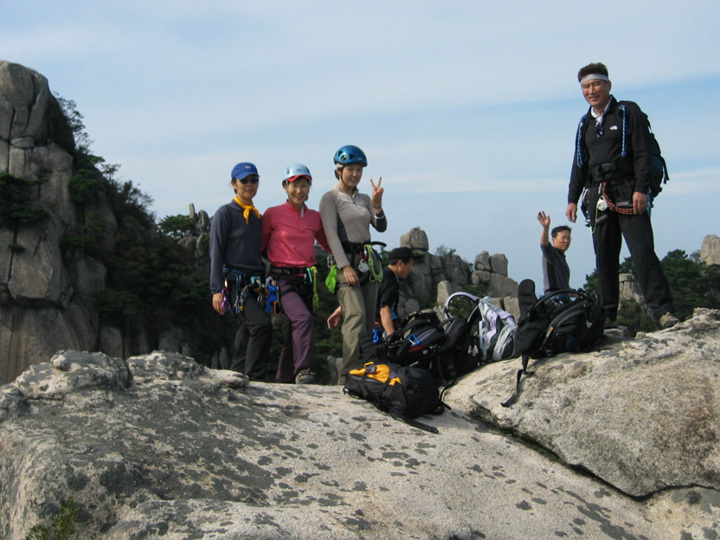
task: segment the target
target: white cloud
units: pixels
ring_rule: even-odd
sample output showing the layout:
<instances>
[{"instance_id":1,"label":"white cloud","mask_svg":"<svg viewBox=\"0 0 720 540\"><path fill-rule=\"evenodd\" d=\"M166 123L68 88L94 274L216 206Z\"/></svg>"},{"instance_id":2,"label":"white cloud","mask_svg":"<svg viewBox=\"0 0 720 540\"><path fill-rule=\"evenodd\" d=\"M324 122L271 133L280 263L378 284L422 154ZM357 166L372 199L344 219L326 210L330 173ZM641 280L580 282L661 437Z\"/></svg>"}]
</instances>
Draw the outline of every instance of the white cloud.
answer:
<instances>
[{"instance_id":1,"label":"white cloud","mask_svg":"<svg viewBox=\"0 0 720 540\"><path fill-rule=\"evenodd\" d=\"M671 197L673 194L682 195L693 194L698 196L699 200L707 202L707 197L720 194L720 165L707 168L674 172L670 175L670 180L664 187L664 191L661 197L668 193Z\"/></svg>"}]
</instances>

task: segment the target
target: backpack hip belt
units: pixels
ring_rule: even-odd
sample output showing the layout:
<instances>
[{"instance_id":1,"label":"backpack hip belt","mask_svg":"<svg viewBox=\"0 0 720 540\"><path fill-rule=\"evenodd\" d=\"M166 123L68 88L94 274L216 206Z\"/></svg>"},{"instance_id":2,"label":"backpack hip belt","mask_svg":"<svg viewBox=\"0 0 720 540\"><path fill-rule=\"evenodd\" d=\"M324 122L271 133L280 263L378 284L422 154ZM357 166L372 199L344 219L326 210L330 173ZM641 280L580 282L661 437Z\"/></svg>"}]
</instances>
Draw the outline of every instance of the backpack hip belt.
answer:
<instances>
[{"instance_id":1,"label":"backpack hip belt","mask_svg":"<svg viewBox=\"0 0 720 540\"><path fill-rule=\"evenodd\" d=\"M626 180L634 180L634 175L632 165L627 158L621 158L617 160L590 167L588 173L588 178L590 186L602 183L614 184Z\"/></svg>"}]
</instances>

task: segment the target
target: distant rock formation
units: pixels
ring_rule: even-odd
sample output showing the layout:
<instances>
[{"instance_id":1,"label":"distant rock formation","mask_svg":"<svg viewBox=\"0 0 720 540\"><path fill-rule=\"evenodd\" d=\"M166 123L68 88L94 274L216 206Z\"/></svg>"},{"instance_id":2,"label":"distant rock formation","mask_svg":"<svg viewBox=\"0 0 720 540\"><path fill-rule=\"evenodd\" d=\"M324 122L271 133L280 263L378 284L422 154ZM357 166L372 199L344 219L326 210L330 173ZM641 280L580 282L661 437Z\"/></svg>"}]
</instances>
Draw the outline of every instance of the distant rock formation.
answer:
<instances>
[{"instance_id":1,"label":"distant rock formation","mask_svg":"<svg viewBox=\"0 0 720 540\"><path fill-rule=\"evenodd\" d=\"M189 217L193 222L195 227L194 234L182 238L179 242L187 251L189 255L207 276L210 272L210 263L206 247L209 243L210 218L205 210L196 211L193 203L189 205Z\"/></svg>"},{"instance_id":2,"label":"distant rock formation","mask_svg":"<svg viewBox=\"0 0 720 540\"><path fill-rule=\"evenodd\" d=\"M720 311L697 310L694 317L672 328L624 340L620 330L612 330L594 351L533 361L518 402L508 409L499 404L513 391L519 359L488 364L467 375L444 395L452 410L421 420L439 428L437 435L394 420L368 403L346 396L338 386L286 385L250 382L238 373L208 369L183 355L159 352L123 360L98 353L60 352L0 389L0 534L5 538L24 538L34 524L49 525L61 502L73 497L78 509L74 525L77 538L125 539L164 536L170 538L592 538L717 538L720 531L720 318Z\"/></svg>"},{"instance_id":3,"label":"distant rock formation","mask_svg":"<svg viewBox=\"0 0 720 540\"><path fill-rule=\"evenodd\" d=\"M487 295L496 298L495 302L501 307L506 307L504 299L508 297L517 297L518 283L508 277L508 260L504 254L490 254L485 251L478 254L473 267L451 250L443 254L430 254L427 233L418 227L401 236L399 245L426 254L423 260L417 261L408 282L408 286L401 288L401 302L399 309L401 316L418 310L420 306L418 299L434 298L436 305L443 305L449 296L469 285L487 284ZM514 303L509 299L508 304Z\"/></svg>"},{"instance_id":4,"label":"distant rock formation","mask_svg":"<svg viewBox=\"0 0 720 540\"><path fill-rule=\"evenodd\" d=\"M701 247L700 258L701 261L708 265L720 265L720 237L713 235L704 236Z\"/></svg>"}]
</instances>

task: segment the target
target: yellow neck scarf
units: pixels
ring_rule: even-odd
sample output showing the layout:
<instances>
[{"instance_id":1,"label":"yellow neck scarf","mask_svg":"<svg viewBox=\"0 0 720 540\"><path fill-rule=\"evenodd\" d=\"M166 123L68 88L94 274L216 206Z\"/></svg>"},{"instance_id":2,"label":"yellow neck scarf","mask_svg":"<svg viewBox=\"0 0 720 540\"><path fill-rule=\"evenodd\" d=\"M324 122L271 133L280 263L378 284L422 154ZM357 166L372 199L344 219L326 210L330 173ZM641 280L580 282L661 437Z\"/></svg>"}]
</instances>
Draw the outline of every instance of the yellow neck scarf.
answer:
<instances>
[{"instance_id":1,"label":"yellow neck scarf","mask_svg":"<svg viewBox=\"0 0 720 540\"><path fill-rule=\"evenodd\" d=\"M234 201L243 208L244 212L243 213L244 218L246 219L246 223L249 223L249 218L251 211L254 211L257 217L261 219L261 214L252 204L248 205L243 204L237 196L235 196Z\"/></svg>"}]
</instances>

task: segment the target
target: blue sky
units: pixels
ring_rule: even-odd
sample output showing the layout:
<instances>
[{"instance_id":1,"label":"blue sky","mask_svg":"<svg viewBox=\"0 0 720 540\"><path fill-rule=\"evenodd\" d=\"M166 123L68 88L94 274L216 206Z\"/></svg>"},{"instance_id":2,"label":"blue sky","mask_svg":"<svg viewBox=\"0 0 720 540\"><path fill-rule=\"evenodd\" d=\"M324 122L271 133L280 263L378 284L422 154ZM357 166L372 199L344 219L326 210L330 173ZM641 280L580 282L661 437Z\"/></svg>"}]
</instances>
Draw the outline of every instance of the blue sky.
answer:
<instances>
[{"instance_id":1,"label":"blue sky","mask_svg":"<svg viewBox=\"0 0 720 540\"><path fill-rule=\"evenodd\" d=\"M47 77L52 91L77 103L95 153L120 166L119 177L131 181L155 200L152 209L158 217L187 213L189 203L210 214L230 199L229 174L235 162L252 161L260 168L261 184L256 203L261 210L284 201L280 175L287 164L306 163L315 177L309 205L316 208L322 193L334 185L332 156L339 146L356 143L370 159L360 190L369 190L369 179L382 176L389 230L373 237L395 248L402 234L417 226L427 231L432 252L444 244L471 262L480 251L507 254L511 278L541 281L538 210L546 210L556 225L563 224L576 123L586 109L576 78L578 68L598 60L608 65L616 98L637 101L649 116L670 168L671 181L657 201L653 214L657 254L662 257L671 249L698 250L705 234L720 234L720 135L716 127L720 113L720 3L716 1L505 1L234 1L0 1L0 58L28 66ZM573 244L568 253L573 286L581 286L595 265L589 230L579 222L573 227Z\"/></svg>"}]
</instances>

